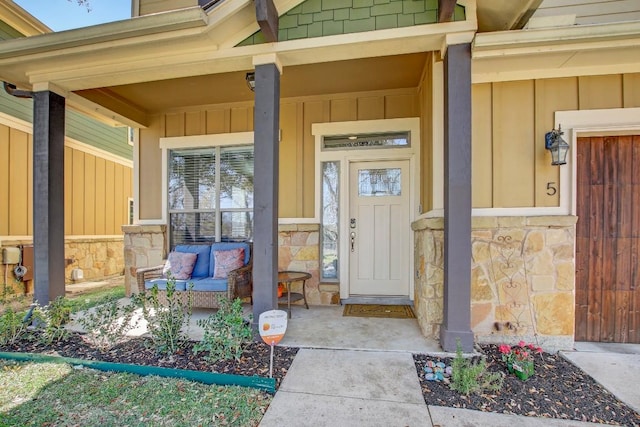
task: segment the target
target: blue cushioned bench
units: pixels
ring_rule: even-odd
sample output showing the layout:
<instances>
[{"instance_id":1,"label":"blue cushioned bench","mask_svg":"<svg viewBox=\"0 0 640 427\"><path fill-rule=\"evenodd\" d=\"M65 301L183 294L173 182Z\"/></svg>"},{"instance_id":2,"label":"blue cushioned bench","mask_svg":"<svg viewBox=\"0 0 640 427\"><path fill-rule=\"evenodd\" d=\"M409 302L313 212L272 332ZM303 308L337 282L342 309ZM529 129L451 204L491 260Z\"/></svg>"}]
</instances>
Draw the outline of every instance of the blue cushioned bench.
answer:
<instances>
[{"instance_id":1,"label":"blue cushioned bench","mask_svg":"<svg viewBox=\"0 0 640 427\"><path fill-rule=\"evenodd\" d=\"M231 300L238 298L252 298L252 242L219 242L208 245L179 245L175 247L174 252L193 253L197 254L197 258L189 279L181 280L175 280L176 290L185 291L191 287L194 307L215 308L219 306L219 298L223 296ZM168 279L163 276L164 265L137 269L137 282L139 292L143 292L157 285L160 298L166 298L166 286ZM227 278L213 278L216 268L214 255L216 251L226 251L240 248L244 249L244 259L243 266L227 273Z\"/></svg>"}]
</instances>

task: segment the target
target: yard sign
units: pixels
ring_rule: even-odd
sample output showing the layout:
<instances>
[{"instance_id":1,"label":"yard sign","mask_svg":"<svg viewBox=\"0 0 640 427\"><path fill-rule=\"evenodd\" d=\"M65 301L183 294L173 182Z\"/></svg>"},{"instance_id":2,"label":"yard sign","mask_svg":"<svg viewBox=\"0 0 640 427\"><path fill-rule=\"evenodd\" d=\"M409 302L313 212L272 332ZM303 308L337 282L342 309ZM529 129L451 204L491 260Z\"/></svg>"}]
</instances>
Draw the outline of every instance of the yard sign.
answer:
<instances>
[{"instance_id":1,"label":"yard sign","mask_svg":"<svg viewBox=\"0 0 640 427\"><path fill-rule=\"evenodd\" d=\"M260 335L264 342L271 346L270 365L270 379L272 376L274 346L278 344L284 336L287 328L287 312L282 310L270 310L260 314L259 319L259 329Z\"/></svg>"}]
</instances>

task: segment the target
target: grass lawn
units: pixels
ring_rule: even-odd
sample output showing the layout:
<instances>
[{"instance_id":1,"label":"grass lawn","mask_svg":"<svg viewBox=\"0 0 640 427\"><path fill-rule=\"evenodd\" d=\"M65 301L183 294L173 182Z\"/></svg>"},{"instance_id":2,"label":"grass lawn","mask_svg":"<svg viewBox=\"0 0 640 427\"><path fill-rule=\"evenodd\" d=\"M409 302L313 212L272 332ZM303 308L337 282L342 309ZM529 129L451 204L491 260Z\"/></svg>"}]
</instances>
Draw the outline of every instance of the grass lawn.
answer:
<instances>
[{"instance_id":1,"label":"grass lawn","mask_svg":"<svg viewBox=\"0 0 640 427\"><path fill-rule=\"evenodd\" d=\"M105 288L87 292L82 294L74 295L66 297L70 302L72 313L75 313L80 311L84 311L95 306L120 299L125 297L125 293L124 286L117 286L115 287Z\"/></svg>"},{"instance_id":2,"label":"grass lawn","mask_svg":"<svg viewBox=\"0 0 640 427\"><path fill-rule=\"evenodd\" d=\"M112 286L86 291L81 293L64 296L69 302L70 307L73 313L86 310L95 306L125 297L124 285L119 286ZM0 315L7 307L11 307L14 311L23 312L27 310L32 302L32 295L24 295L13 297L9 295L5 302L0 295ZM0 284L1 289L4 285Z\"/></svg>"},{"instance_id":3,"label":"grass lawn","mask_svg":"<svg viewBox=\"0 0 640 427\"><path fill-rule=\"evenodd\" d=\"M99 426L116 425L139 426L191 426L206 425L257 426L272 399L268 394L250 388L213 386L177 379L171 379L148 376L144 377L131 374L109 373L88 369L76 369L66 364L30 363L18 363L0 360L0 426Z\"/></svg>"}]
</instances>

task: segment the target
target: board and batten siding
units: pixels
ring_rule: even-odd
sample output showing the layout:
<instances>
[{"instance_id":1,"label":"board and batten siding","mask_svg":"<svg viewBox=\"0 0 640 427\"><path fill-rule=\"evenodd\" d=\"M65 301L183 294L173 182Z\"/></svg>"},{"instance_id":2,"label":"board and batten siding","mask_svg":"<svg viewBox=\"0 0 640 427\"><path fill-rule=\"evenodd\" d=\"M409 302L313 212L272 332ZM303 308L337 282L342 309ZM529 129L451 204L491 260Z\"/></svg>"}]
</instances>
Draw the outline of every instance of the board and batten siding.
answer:
<instances>
[{"instance_id":1,"label":"board and batten siding","mask_svg":"<svg viewBox=\"0 0 640 427\"><path fill-rule=\"evenodd\" d=\"M472 144L473 180L473 208L549 207L559 206L559 191L549 196L548 185L559 189L559 168L550 164L550 154L544 147L544 134L559 124L554 123L554 113L558 111L640 107L640 74L623 74L502 82L477 84L473 86L472 99L473 138Z\"/></svg>"},{"instance_id":2,"label":"board and batten siding","mask_svg":"<svg viewBox=\"0 0 640 427\"><path fill-rule=\"evenodd\" d=\"M132 169L121 164L66 146L65 151L65 235L117 235L122 233L121 225L128 223L128 198L132 197ZM33 164L33 143L31 134L0 124L0 236L23 236L32 235L33 199L32 186Z\"/></svg>"},{"instance_id":3,"label":"board and batten siding","mask_svg":"<svg viewBox=\"0 0 640 427\"><path fill-rule=\"evenodd\" d=\"M420 107L416 89L409 88L382 92L356 93L286 99L282 99L280 116L281 124L280 159L279 218L314 218L315 190L315 139L311 132L311 124L318 123L414 117L418 117ZM140 130L139 157L145 160L140 163L140 193L140 220L162 218L161 205L162 196L161 173L161 151L158 147L158 138L253 131L253 103L238 103L172 111L156 117L148 128Z\"/></svg>"},{"instance_id":4,"label":"board and batten siding","mask_svg":"<svg viewBox=\"0 0 640 427\"><path fill-rule=\"evenodd\" d=\"M132 148L127 142L127 127L114 127L100 122L94 119L67 108L65 120L65 135L68 137L108 152L128 160L133 160ZM0 90L0 111L23 121L33 123L33 101L29 99L17 98L7 94L4 90Z\"/></svg>"}]
</instances>

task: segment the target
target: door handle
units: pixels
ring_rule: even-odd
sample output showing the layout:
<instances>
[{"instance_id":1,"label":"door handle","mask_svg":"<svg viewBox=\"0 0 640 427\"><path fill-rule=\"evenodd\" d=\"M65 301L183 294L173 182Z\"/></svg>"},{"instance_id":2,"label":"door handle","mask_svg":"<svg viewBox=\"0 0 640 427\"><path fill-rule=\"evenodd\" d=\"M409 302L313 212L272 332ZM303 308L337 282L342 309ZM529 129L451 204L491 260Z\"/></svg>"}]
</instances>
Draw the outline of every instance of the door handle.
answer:
<instances>
[{"instance_id":1,"label":"door handle","mask_svg":"<svg viewBox=\"0 0 640 427\"><path fill-rule=\"evenodd\" d=\"M354 247L356 234L353 230L350 234L350 238L351 252L354 252Z\"/></svg>"}]
</instances>

